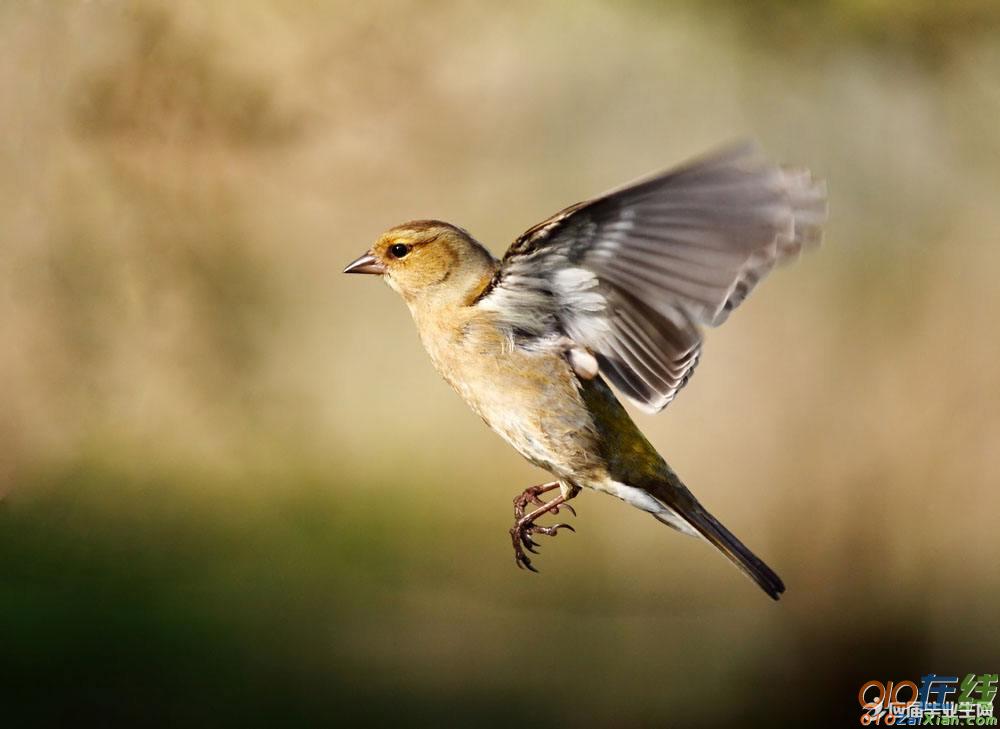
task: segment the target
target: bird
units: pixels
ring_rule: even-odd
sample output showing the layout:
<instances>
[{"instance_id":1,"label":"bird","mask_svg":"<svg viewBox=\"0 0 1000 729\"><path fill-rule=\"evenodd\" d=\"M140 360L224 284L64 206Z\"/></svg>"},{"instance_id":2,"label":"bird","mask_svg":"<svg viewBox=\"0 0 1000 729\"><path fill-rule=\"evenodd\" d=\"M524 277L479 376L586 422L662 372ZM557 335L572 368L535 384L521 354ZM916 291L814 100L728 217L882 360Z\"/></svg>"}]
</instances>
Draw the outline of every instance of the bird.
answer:
<instances>
[{"instance_id":1,"label":"bird","mask_svg":"<svg viewBox=\"0 0 1000 729\"><path fill-rule=\"evenodd\" d=\"M772 268L819 244L826 215L826 187L805 169L772 164L754 141L726 145L680 165L568 207L525 231L498 260L462 227L438 220L413 220L387 230L343 272L380 276L407 304L421 340L436 369L482 420L527 460L552 474L554 480L526 489L514 499L514 523L509 533L517 566L538 572L528 553L537 554L541 536L554 537L570 524L541 525L537 520L565 509L577 516L569 501L586 489L613 495L682 533L708 541L775 600L786 590L781 578L704 507L642 433L614 391L643 413L659 413L691 379L700 357L704 329L722 324Z\"/></svg>"}]
</instances>

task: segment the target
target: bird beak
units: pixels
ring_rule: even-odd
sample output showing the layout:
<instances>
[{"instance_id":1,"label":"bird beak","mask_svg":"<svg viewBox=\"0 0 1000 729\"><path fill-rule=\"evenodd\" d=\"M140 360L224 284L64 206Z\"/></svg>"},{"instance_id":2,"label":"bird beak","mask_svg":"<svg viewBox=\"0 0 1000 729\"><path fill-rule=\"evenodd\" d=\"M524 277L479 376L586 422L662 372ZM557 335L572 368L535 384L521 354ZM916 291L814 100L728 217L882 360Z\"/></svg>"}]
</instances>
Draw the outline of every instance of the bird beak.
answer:
<instances>
[{"instance_id":1,"label":"bird beak","mask_svg":"<svg viewBox=\"0 0 1000 729\"><path fill-rule=\"evenodd\" d=\"M352 262L344 269L343 273L370 274L385 274L385 266L380 262L370 253L366 253Z\"/></svg>"}]
</instances>

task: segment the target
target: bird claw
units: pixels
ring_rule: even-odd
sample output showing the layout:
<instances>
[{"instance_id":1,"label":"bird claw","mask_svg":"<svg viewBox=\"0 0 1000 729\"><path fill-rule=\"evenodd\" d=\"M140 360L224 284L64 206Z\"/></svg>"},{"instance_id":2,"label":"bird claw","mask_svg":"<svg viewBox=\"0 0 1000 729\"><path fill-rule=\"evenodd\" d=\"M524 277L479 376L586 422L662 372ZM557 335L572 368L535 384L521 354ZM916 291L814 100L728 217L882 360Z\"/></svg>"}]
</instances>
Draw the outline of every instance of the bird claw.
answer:
<instances>
[{"instance_id":1,"label":"bird claw","mask_svg":"<svg viewBox=\"0 0 1000 729\"><path fill-rule=\"evenodd\" d=\"M561 509L565 508L567 510L576 518L577 514L574 507L567 503L560 504L562 505L555 506L548 512L554 515L559 513Z\"/></svg>"},{"instance_id":2,"label":"bird claw","mask_svg":"<svg viewBox=\"0 0 1000 729\"><path fill-rule=\"evenodd\" d=\"M534 554L538 554L535 548L538 546L530 537L528 532L521 528L519 523L515 523L514 527L511 528L510 533L515 554L515 561L518 567L522 569L527 569L535 572L539 571L532 565L531 560L525 552L525 549Z\"/></svg>"},{"instance_id":3,"label":"bird claw","mask_svg":"<svg viewBox=\"0 0 1000 729\"><path fill-rule=\"evenodd\" d=\"M540 545L531 539L528 532L522 532L520 535L520 540L523 545L525 549L534 554L539 554L535 548L539 547Z\"/></svg>"},{"instance_id":4,"label":"bird claw","mask_svg":"<svg viewBox=\"0 0 1000 729\"><path fill-rule=\"evenodd\" d=\"M572 532L576 531L571 525L564 523L560 523L550 526L531 526L531 533L540 533L549 536L556 536L559 529L564 528Z\"/></svg>"},{"instance_id":5,"label":"bird claw","mask_svg":"<svg viewBox=\"0 0 1000 729\"><path fill-rule=\"evenodd\" d=\"M558 535L560 528L575 532L574 526L561 522L551 526L538 525L534 523L536 519L548 513L558 513L559 508L564 506L575 516L575 509L567 504L561 496L557 498L558 503L542 502L540 508L528 515L524 515L524 506L537 499L537 492L545 486L528 489L514 500L516 520L510 531L517 567L538 573L538 571L533 565L525 550L535 555L539 553L536 548L541 547L531 536L539 534L552 537Z\"/></svg>"},{"instance_id":6,"label":"bird claw","mask_svg":"<svg viewBox=\"0 0 1000 729\"><path fill-rule=\"evenodd\" d=\"M522 553L515 556L515 559L518 567L522 569L526 569L536 573L540 572L532 564L529 558Z\"/></svg>"}]
</instances>

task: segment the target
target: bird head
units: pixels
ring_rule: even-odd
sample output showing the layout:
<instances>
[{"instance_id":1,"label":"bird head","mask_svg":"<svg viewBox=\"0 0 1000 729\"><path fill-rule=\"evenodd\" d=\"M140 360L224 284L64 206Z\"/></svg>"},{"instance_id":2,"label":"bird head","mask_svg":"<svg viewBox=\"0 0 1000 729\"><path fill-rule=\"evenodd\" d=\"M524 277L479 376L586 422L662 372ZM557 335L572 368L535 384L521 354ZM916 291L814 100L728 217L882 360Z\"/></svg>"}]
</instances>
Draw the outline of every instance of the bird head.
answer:
<instances>
[{"instance_id":1,"label":"bird head","mask_svg":"<svg viewBox=\"0 0 1000 729\"><path fill-rule=\"evenodd\" d=\"M369 250L346 267L344 273L380 274L386 282L410 304L452 301L463 298L473 298L487 285L497 265L492 256L464 230L444 222L427 220L404 223L384 232Z\"/></svg>"}]
</instances>

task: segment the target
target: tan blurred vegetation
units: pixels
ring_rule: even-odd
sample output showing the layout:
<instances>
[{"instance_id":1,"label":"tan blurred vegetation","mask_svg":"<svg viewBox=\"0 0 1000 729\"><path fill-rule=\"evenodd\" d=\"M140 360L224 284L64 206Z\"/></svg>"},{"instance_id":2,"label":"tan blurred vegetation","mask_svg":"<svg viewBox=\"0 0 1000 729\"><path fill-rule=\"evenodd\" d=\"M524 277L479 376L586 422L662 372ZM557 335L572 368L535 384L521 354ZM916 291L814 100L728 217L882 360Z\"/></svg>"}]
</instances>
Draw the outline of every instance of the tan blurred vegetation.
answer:
<instances>
[{"instance_id":1,"label":"tan blurred vegetation","mask_svg":"<svg viewBox=\"0 0 1000 729\"><path fill-rule=\"evenodd\" d=\"M101 662L103 647L76 644L72 629L39 649L33 615L61 616L51 591L65 590L126 640L199 624L179 645L217 638L232 683L255 679L294 705L364 713L357 700L390 698L429 722L444 705L474 715L604 725L657 725L668 717L694 727L765 716L794 692L811 692L820 724L853 716L856 687L869 678L918 678L920 671L996 670L1000 477L1000 343L996 323L1000 230L1000 7L995 2L631 3L476 3L152 2L0 3L0 493L8 493L0 590L6 624L24 642L9 669L23 680L47 660ZM807 164L829 182L832 210L826 247L769 280L722 330L711 332L697 376L665 415L638 421L699 496L787 580L788 597L775 607L710 550L603 496L583 495L576 533L544 545L539 578L515 571L505 536L514 492L543 478L486 429L433 373L402 304L385 287L338 273L385 227L409 218L440 217L464 226L499 253L521 230L565 205L745 134L757 137L778 160ZM532 715L529 665L552 686L575 686ZM165 640L158 655L178 676L190 669ZM148 656L138 647L115 665Z\"/></svg>"}]
</instances>

